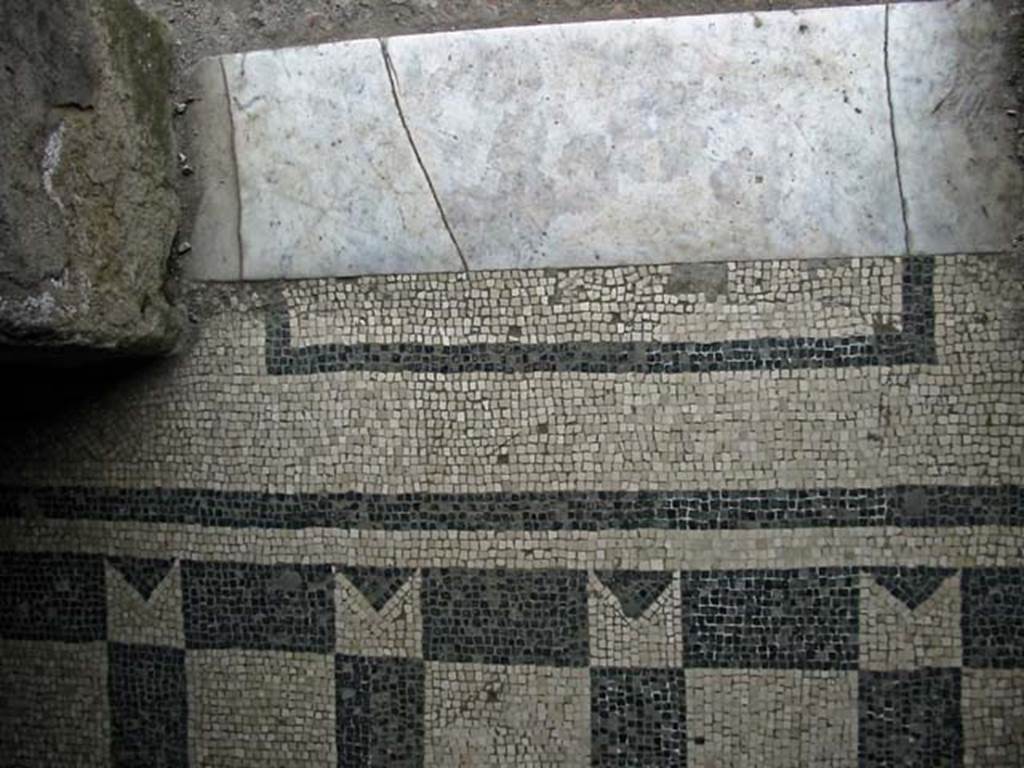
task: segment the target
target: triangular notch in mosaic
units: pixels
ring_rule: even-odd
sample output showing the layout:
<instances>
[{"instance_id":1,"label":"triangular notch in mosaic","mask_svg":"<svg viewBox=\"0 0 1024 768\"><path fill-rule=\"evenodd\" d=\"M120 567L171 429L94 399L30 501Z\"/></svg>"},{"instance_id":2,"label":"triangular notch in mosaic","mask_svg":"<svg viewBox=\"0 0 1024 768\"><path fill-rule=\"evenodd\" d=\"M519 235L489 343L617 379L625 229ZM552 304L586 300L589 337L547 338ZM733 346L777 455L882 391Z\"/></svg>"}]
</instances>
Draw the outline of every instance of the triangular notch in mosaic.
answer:
<instances>
[{"instance_id":1,"label":"triangular notch in mosaic","mask_svg":"<svg viewBox=\"0 0 1024 768\"><path fill-rule=\"evenodd\" d=\"M380 611L414 573L411 569L358 567L345 567L340 572L358 589L376 611Z\"/></svg>"},{"instance_id":2,"label":"triangular notch in mosaic","mask_svg":"<svg viewBox=\"0 0 1024 768\"><path fill-rule=\"evenodd\" d=\"M630 618L638 618L658 599L673 578L671 573L632 571L609 571L597 573L598 578L617 598L625 615Z\"/></svg>"},{"instance_id":3,"label":"triangular notch in mosaic","mask_svg":"<svg viewBox=\"0 0 1024 768\"><path fill-rule=\"evenodd\" d=\"M173 561L158 559L142 559L122 557L111 557L108 561L138 593L143 599L148 601L156 587L162 582L173 566Z\"/></svg>"},{"instance_id":4,"label":"triangular notch in mosaic","mask_svg":"<svg viewBox=\"0 0 1024 768\"><path fill-rule=\"evenodd\" d=\"M932 596L944 580L955 573L953 569L922 568L884 568L871 571L875 581L912 610L917 608Z\"/></svg>"}]
</instances>

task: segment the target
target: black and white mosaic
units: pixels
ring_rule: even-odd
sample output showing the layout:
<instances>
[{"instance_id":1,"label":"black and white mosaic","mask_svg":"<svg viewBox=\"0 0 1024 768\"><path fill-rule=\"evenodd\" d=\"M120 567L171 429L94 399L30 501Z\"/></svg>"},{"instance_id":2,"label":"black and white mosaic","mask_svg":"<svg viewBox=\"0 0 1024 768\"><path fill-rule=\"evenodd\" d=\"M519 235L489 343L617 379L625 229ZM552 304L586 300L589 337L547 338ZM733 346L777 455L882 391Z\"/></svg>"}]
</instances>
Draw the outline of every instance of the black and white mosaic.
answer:
<instances>
[{"instance_id":1,"label":"black and white mosaic","mask_svg":"<svg viewBox=\"0 0 1024 768\"><path fill-rule=\"evenodd\" d=\"M0 444L0 760L13 765L580 767L1017 766L1024 758L1024 397L1019 307L1024 304L1024 269L1009 257L923 256L912 258L412 276L297 282L249 295L241 288L213 314L193 349L125 389Z\"/></svg>"},{"instance_id":2,"label":"black and white mosaic","mask_svg":"<svg viewBox=\"0 0 1024 768\"><path fill-rule=\"evenodd\" d=\"M684 530L789 529L793 528L887 526L911 527L1013 525L1024 516L1024 485L969 486L933 485L852 488L644 491L569 491L460 494L416 493L385 495L354 493L292 494L200 489L52 487L0 489L0 519L37 518L121 522L172 523L227 527L296 529L312 527L377 530L588 531L644 529Z\"/></svg>"},{"instance_id":3,"label":"black and white mosaic","mask_svg":"<svg viewBox=\"0 0 1024 768\"><path fill-rule=\"evenodd\" d=\"M381 569L377 568L347 567L340 570L344 575L360 592L375 610L379 612L411 578L414 572L410 569L390 568Z\"/></svg>"},{"instance_id":4,"label":"black and white mosaic","mask_svg":"<svg viewBox=\"0 0 1024 768\"><path fill-rule=\"evenodd\" d=\"M156 588L167 576L174 564L169 560L116 557L108 559L110 563L136 591L143 599L148 601Z\"/></svg>"},{"instance_id":5,"label":"black and white mosaic","mask_svg":"<svg viewBox=\"0 0 1024 768\"><path fill-rule=\"evenodd\" d=\"M341 766L442 764L453 754L470 750L459 729L483 728L497 754L533 756L544 766L573 745L567 734L537 732L522 752L515 737L516 710L536 695L539 711L559 711L589 733L590 764L605 766L686 765L688 753L719 760L748 747L722 740L713 709L760 693L746 719L782 705L789 694L815 702L814 709L793 712L798 729L770 748L772 763L807 749L829 762L846 749L865 765L964 765L965 744L975 744L990 722L972 720L966 733L960 693L963 675L1002 674L990 683L1000 696L1017 696L1010 684L1024 669L1016 648L1021 569L886 568L681 573L682 653L656 667L593 666L590 661L586 572L429 569L422 571L422 646L407 657L336 654L331 609L336 589L330 565L260 565L185 561L182 568L187 649L109 642L107 654L111 762L116 765L189 765L190 701L197 701L196 728L210 759L231 753L231 733L216 733L216 711L231 704L205 682L193 692L188 681L233 679L263 686L284 673L290 699L330 702L335 739L301 753L306 757L331 753ZM963 584L963 663L947 667L872 669L858 653L860 597L867 582L880 585L911 612L928 607L949 584ZM665 572L607 571L593 574L616 597L626 620L640 622L672 587L673 575ZM365 590L368 602L382 606L417 577L417 569L344 568L345 577ZM299 710L275 719L283 746L319 733ZM81 564L81 556L38 554L29 559L9 552L2 558L13 575L13 565ZM802 745L798 723L825 716L834 735ZM66 642L70 637L61 623L35 626L34 642ZM31 596L54 587L46 570L14 582ZM439 703L448 697L487 708L475 715ZM1018 740L998 731L1003 754L1017 754ZM890 643L913 642L892 625ZM5 623L5 637L13 639L22 627ZM103 592L92 607L103 614ZM974 696L980 678L970 677ZM89 638L103 643L103 630Z\"/></svg>"},{"instance_id":6,"label":"black and white mosaic","mask_svg":"<svg viewBox=\"0 0 1024 768\"><path fill-rule=\"evenodd\" d=\"M644 614L665 591L671 583L671 573L644 571L608 571L595 574L600 580L617 598L622 611L628 618L635 619Z\"/></svg>"},{"instance_id":7,"label":"black and white mosaic","mask_svg":"<svg viewBox=\"0 0 1024 768\"><path fill-rule=\"evenodd\" d=\"M956 572L952 569L911 567L876 568L871 574L876 581L911 610L915 610L932 597L943 582Z\"/></svg>"},{"instance_id":8,"label":"black and white mosaic","mask_svg":"<svg viewBox=\"0 0 1024 768\"><path fill-rule=\"evenodd\" d=\"M405 371L424 374L572 372L589 373L653 373L676 374L892 365L933 362L934 358L933 260L929 257L905 258L901 286L902 315L899 329L885 325L873 334L842 337L772 337L705 342L576 342L525 344L515 340L520 334L514 326L508 330L509 341L498 344L466 344L456 345L408 343L321 344L297 347L292 345L292 332L286 306L269 311L266 322L266 368L270 375L309 375L351 370L389 372Z\"/></svg>"}]
</instances>

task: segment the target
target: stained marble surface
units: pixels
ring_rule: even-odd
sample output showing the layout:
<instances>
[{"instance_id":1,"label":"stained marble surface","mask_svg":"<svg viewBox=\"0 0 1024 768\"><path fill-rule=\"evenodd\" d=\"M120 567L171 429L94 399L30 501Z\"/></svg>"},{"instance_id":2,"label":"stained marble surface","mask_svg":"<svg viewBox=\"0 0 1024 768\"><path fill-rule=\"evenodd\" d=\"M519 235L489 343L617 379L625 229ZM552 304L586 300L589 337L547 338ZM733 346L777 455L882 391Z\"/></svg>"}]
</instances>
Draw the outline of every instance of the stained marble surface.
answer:
<instances>
[{"instance_id":1,"label":"stained marble surface","mask_svg":"<svg viewBox=\"0 0 1024 768\"><path fill-rule=\"evenodd\" d=\"M1016 105L1011 83L1014 26L1009 23L1010 2L976 2L901 4L891 6L889 52L894 119L910 233L911 250L918 253L951 253L1007 250L1024 211L1024 177L1015 156L1015 123L1006 112Z\"/></svg>"},{"instance_id":2,"label":"stained marble surface","mask_svg":"<svg viewBox=\"0 0 1024 768\"><path fill-rule=\"evenodd\" d=\"M361 41L344 44L241 54L224 59L231 101L240 191L242 274L247 279L378 273L453 271L462 267L399 119L378 41Z\"/></svg>"},{"instance_id":3,"label":"stained marble surface","mask_svg":"<svg viewBox=\"0 0 1024 768\"><path fill-rule=\"evenodd\" d=\"M207 125L217 158L230 149L237 163L208 163L204 186L215 191L200 213L190 271L197 278L253 280L421 272L900 255L908 248L922 254L1006 250L1019 215L1024 181L1014 157L1002 92L1008 42L998 3L918 3L538 26L408 36L234 55L221 58L224 78L209 101L231 105Z\"/></svg>"},{"instance_id":4,"label":"stained marble surface","mask_svg":"<svg viewBox=\"0 0 1024 768\"><path fill-rule=\"evenodd\" d=\"M450 214L453 229L474 269L519 268L811 256L873 255L898 252L903 237L887 108L883 59L884 9L873 7L585 24L400 38L389 42L411 131Z\"/></svg>"}]
</instances>

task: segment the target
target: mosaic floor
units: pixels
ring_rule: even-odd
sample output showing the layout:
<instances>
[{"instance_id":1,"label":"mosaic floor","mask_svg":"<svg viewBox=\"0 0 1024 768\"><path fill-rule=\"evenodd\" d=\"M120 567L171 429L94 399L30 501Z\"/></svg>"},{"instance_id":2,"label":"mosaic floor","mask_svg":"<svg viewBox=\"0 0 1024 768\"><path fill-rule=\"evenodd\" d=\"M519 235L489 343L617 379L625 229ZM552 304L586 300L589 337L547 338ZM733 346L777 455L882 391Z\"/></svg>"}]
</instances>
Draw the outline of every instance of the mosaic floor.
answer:
<instances>
[{"instance_id":1,"label":"mosaic floor","mask_svg":"<svg viewBox=\"0 0 1024 768\"><path fill-rule=\"evenodd\" d=\"M0 594L0 762L5 765L242 766L1015 766L1024 762L1024 272L1014 257L977 255L363 278L226 287L195 348L71 413L6 440L2 458Z\"/></svg>"}]
</instances>

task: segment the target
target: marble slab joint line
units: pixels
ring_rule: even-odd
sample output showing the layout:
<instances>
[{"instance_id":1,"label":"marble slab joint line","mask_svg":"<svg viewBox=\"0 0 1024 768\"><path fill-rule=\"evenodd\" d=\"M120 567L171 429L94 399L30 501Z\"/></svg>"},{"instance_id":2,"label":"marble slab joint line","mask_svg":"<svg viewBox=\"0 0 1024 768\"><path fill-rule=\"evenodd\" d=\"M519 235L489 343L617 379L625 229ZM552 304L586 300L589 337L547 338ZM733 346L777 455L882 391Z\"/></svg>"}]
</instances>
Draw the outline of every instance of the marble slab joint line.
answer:
<instances>
[{"instance_id":1,"label":"marble slab joint line","mask_svg":"<svg viewBox=\"0 0 1024 768\"><path fill-rule=\"evenodd\" d=\"M467 260L448 220L432 179L427 169L414 139L401 105L397 75L387 47L387 38L378 39L384 65L397 113L404 132L433 199L443 225L463 266L463 271L470 271Z\"/></svg>"},{"instance_id":2,"label":"marble slab joint line","mask_svg":"<svg viewBox=\"0 0 1024 768\"><path fill-rule=\"evenodd\" d=\"M899 146L897 138L892 93L889 54L890 26L890 3L886 3L885 8L884 19L883 60L890 131L892 142L895 167L895 173L901 210L901 217L904 234L904 249L907 256L911 255L911 234L908 221L907 202L903 186L900 162Z\"/></svg>"},{"instance_id":3,"label":"marble slab joint line","mask_svg":"<svg viewBox=\"0 0 1024 768\"><path fill-rule=\"evenodd\" d=\"M223 57L219 57L218 61L223 83L224 91L227 102L227 112L229 124L229 142L236 178L240 167L237 148L235 123L230 86ZM237 205L235 226L239 261L238 268L240 281L245 279L244 268L245 261L244 256L244 246L242 232L242 199L240 182L236 181L234 185Z\"/></svg>"}]
</instances>

